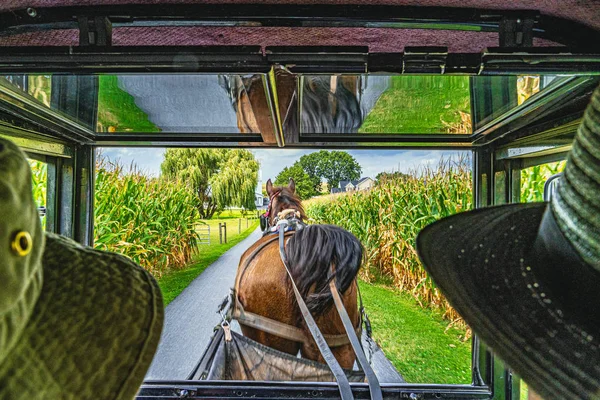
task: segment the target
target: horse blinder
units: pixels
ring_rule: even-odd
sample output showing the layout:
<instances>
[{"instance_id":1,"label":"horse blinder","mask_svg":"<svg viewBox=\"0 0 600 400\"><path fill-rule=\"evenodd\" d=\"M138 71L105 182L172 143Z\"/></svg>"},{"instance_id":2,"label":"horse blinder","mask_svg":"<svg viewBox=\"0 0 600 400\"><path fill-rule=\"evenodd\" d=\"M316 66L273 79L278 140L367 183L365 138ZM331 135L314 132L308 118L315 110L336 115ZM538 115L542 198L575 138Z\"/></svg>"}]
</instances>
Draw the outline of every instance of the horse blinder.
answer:
<instances>
[{"instance_id":1,"label":"horse blinder","mask_svg":"<svg viewBox=\"0 0 600 400\"><path fill-rule=\"evenodd\" d=\"M260 218L260 227L263 232L267 229L268 229L268 218L267 213L260 215L259 220Z\"/></svg>"}]
</instances>

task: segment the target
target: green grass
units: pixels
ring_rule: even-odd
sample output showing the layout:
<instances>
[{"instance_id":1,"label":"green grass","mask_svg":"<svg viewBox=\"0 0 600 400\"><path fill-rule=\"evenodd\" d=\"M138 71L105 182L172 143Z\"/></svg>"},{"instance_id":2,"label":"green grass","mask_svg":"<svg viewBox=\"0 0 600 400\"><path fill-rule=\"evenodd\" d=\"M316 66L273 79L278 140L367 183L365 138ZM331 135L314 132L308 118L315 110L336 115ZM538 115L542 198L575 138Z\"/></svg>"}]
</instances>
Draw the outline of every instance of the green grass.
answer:
<instances>
[{"instance_id":1,"label":"green grass","mask_svg":"<svg viewBox=\"0 0 600 400\"><path fill-rule=\"evenodd\" d=\"M217 214L216 212L212 219L227 219L244 218L249 217L247 218L256 217L257 213L256 210L252 211L246 211L246 216L242 215L242 210L238 209L233 209L229 210L225 210Z\"/></svg>"},{"instance_id":2,"label":"green grass","mask_svg":"<svg viewBox=\"0 0 600 400\"><path fill-rule=\"evenodd\" d=\"M226 224L227 234L227 242L234 240L239 234L240 223L239 220L241 220L241 231L242 233L249 227L258 225L258 219L250 219L249 217L247 222L245 218L240 217L232 218L224 217L226 218L215 218L208 220L201 220L210 226L210 242L211 246L219 243L219 223L223 223ZM202 245L198 248L201 250L204 245Z\"/></svg>"},{"instance_id":3,"label":"green grass","mask_svg":"<svg viewBox=\"0 0 600 400\"><path fill-rule=\"evenodd\" d=\"M117 76L111 75L100 75L99 80L98 105L98 123L100 131L117 132L160 132L159 128L149 121L148 116L136 105L135 100L131 95L118 87L118 81Z\"/></svg>"},{"instance_id":4,"label":"green grass","mask_svg":"<svg viewBox=\"0 0 600 400\"><path fill-rule=\"evenodd\" d=\"M211 246L203 245L199 246L199 252L194 258L194 262L187 268L168 273L158 280L158 284L161 289L165 306L173 300L198 276L211 264L217 260L221 255L244 239L258 227L258 220L253 220L251 225L240 234L236 234L234 237L228 238L228 243L220 245L218 243L218 238Z\"/></svg>"},{"instance_id":5,"label":"green grass","mask_svg":"<svg viewBox=\"0 0 600 400\"><path fill-rule=\"evenodd\" d=\"M466 332L453 328L447 329L448 321L443 320L440 314L433 311L420 308L409 294L403 293L380 286L361 282L360 286L366 310L372 323L373 336L388 358L407 381L411 383L471 383L471 341L460 341Z\"/></svg>"},{"instance_id":6,"label":"green grass","mask_svg":"<svg viewBox=\"0 0 600 400\"><path fill-rule=\"evenodd\" d=\"M359 133L464 133L471 133L470 118L470 100L469 77L461 76L396 76L391 78L391 85L381 96L374 107L365 119Z\"/></svg>"}]
</instances>

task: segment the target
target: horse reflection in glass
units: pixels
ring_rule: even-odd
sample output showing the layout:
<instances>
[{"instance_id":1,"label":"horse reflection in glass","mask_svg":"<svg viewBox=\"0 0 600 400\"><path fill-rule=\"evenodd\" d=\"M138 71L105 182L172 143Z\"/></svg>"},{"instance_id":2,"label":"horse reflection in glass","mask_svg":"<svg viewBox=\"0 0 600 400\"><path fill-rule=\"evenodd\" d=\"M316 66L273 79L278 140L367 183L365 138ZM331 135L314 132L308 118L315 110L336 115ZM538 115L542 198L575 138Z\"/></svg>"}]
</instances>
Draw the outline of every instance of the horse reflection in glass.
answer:
<instances>
[{"instance_id":1,"label":"horse reflection in glass","mask_svg":"<svg viewBox=\"0 0 600 400\"><path fill-rule=\"evenodd\" d=\"M283 70L276 70L276 82L278 106L282 119L283 130L286 136L298 136L300 128L305 133L356 133L363 122L363 112L361 108L359 98L360 86L362 77L358 75L326 76L304 76L300 84L302 88L301 125L298 124L298 77ZM265 126L273 123L267 104L263 76L255 75L249 77L231 76L224 75L220 77L220 85L228 92L237 116L238 127L241 133L260 133L264 130Z\"/></svg>"}]
</instances>

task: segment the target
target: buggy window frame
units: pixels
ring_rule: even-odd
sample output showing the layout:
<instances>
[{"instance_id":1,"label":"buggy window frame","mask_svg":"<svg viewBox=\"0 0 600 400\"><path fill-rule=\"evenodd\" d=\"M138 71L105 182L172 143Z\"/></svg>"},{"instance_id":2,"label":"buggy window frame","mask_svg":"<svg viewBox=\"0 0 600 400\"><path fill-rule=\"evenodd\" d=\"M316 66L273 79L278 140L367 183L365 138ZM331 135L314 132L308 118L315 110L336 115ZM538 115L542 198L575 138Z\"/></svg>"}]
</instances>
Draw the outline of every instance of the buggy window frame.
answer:
<instances>
[{"instance_id":1,"label":"buggy window frame","mask_svg":"<svg viewBox=\"0 0 600 400\"><path fill-rule=\"evenodd\" d=\"M591 76L600 74L600 55L596 48L586 48L584 43L599 42L600 32L566 20L548 18L527 12L492 12L488 21L471 9L457 10L408 8L408 18L401 21L387 18L386 14L398 8L374 7L359 15L349 6L347 17L339 18L331 15L318 23L324 26L376 26L371 24L400 28L426 26L435 29L489 29L502 33L501 47L488 50L481 54L455 54L441 48L408 48L402 53L369 53L368 48L302 48L268 47L264 54L258 47L195 47L160 49L144 47L120 48L102 47L111 43L107 35L94 42L83 36L84 26L97 16L108 19L112 12L135 16L116 23L139 24L156 22L161 16L152 14L151 7L105 7L105 14L98 15L86 8L69 7L41 10L41 17L33 21L25 9L1 15L7 34L51 29L66 24L81 30L81 47L58 48L4 48L0 58L0 74L46 73L67 74L92 74L125 72L180 73L255 73L263 75L267 98L273 106L277 101L275 71L280 68L299 74L322 73L408 73L494 75L528 73L558 73L572 76L561 86L499 116L466 137L451 138L432 135L427 139L405 135L400 139L370 135L368 140L350 135L322 137L294 142L284 137L280 124L281 116L275 114L275 140L266 141L261 135L229 136L225 139L205 134L194 134L182 138L137 136L103 137L67 118L58 111L40 107L25 96L3 88L0 111L4 136L14 140L31 155L48 161L49 229L89 245L93 237L94 148L105 146L295 147L448 149L467 148L473 152L473 183L476 208L491 205L497 197L508 203L518 201L515 194L520 169L565 157L594 80ZM511 399L518 393L518 380L474 335L472 355L472 385L400 384L382 384L384 395L402 398L420 398ZM162 398L239 397L259 396L263 398L296 397L338 398L337 386L333 383L297 382L290 383L256 382L146 381L137 399L144 399L154 395ZM311 23L315 17L340 12L340 7L290 8L273 7L263 17L251 14L265 11L265 7L252 6L239 9L197 5L191 13L187 7L174 6L172 12L210 25L233 19L233 23L241 26L250 22L284 24L295 18L297 23ZM524 33L558 41L570 48L508 48L507 36L516 39L518 32L506 30L506 22L518 18L538 20L538 28ZM357 397L367 397L367 385L352 384ZM504 181L496 187L495 175L504 173ZM560 110L558 118L550 115ZM83 23L73 16L84 17Z\"/></svg>"}]
</instances>

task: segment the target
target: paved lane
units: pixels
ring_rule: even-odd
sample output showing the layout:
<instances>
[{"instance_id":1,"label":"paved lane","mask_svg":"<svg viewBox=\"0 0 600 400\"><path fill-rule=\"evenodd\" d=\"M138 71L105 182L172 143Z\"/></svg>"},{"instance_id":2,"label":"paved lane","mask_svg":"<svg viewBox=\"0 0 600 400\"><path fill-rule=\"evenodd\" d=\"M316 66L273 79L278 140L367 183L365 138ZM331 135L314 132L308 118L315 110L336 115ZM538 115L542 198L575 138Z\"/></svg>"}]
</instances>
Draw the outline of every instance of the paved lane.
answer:
<instances>
[{"instance_id":1,"label":"paved lane","mask_svg":"<svg viewBox=\"0 0 600 400\"><path fill-rule=\"evenodd\" d=\"M220 322L220 316L216 311L219 305L234 284L235 276L240 257L249 246L261 237L260 229L256 229L250 236L222 255L217 261L212 264L197 278L174 300L165 309L165 322L160 343L152 364L145 379L185 379L195 366L205 349L213 332L213 328Z\"/></svg>"},{"instance_id":2,"label":"paved lane","mask_svg":"<svg viewBox=\"0 0 600 400\"><path fill-rule=\"evenodd\" d=\"M244 251L261 236L260 230L256 229L250 236L221 256L216 262L212 264L197 278L174 300L165 309L165 323L160 343L152 364L145 379L172 380L185 379L196 365L207 346L212 335L214 326L220 323L220 316L216 311L219 305L234 283L235 275L240 258ZM372 366L381 382L403 382L402 378L387 359L379 347L374 344L369 345L363 336L363 348L372 358ZM238 330L239 326L234 321L234 329Z\"/></svg>"}]
</instances>

